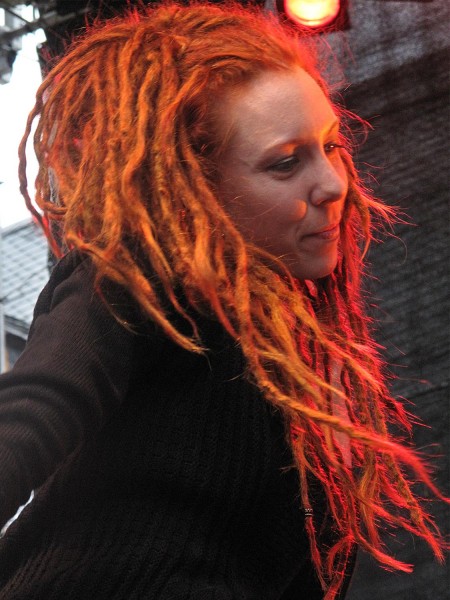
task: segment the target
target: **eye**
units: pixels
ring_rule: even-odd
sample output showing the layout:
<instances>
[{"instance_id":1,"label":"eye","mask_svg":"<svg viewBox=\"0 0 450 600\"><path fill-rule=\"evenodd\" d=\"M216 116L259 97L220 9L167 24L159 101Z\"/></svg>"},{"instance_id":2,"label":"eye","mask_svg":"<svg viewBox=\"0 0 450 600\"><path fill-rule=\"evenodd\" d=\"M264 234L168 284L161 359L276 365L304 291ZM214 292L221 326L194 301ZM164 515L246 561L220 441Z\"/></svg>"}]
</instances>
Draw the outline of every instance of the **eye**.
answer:
<instances>
[{"instance_id":1,"label":"eye","mask_svg":"<svg viewBox=\"0 0 450 600\"><path fill-rule=\"evenodd\" d=\"M277 173L281 175L288 175L296 169L299 164L299 159L296 155L292 155L281 160L269 166L267 170Z\"/></svg>"},{"instance_id":2,"label":"eye","mask_svg":"<svg viewBox=\"0 0 450 600\"><path fill-rule=\"evenodd\" d=\"M336 142L331 142L327 144L326 144L324 148L326 153L329 154L337 150L338 149L344 148L344 146L343 145Z\"/></svg>"}]
</instances>

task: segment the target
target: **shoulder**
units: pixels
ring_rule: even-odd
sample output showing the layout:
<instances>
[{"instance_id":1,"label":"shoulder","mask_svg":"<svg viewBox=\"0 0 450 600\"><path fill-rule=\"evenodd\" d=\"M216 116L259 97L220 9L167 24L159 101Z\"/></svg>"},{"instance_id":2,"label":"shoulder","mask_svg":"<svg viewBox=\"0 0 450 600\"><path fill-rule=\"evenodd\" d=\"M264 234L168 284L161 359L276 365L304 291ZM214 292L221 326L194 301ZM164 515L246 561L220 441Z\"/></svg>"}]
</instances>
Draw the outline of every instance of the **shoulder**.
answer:
<instances>
[{"instance_id":1,"label":"shoulder","mask_svg":"<svg viewBox=\"0 0 450 600\"><path fill-rule=\"evenodd\" d=\"M41 292L37 301L34 312L34 319L31 331L32 332L34 323L39 315L50 312L53 306L58 304L66 298L72 293L77 297L81 298L84 295L92 295L94 288L94 270L90 259L86 256L77 252L70 252L59 261L55 266L52 271L48 282Z\"/></svg>"},{"instance_id":2,"label":"shoulder","mask_svg":"<svg viewBox=\"0 0 450 600\"><path fill-rule=\"evenodd\" d=\"M60 322L69 322L75 319L80 325L85 321L94 321L112 324L114 322L138 321L136 304L124 288L110 281L103 283L100 289L96 281L96 269L90 257L77 251L71 251L56 264L52 271L48 282L40 294L35 307L33 321L30 331L30 338L33 334L36 324L43 316L51 314L53 319Z\"/></svg>"}]
</instances>

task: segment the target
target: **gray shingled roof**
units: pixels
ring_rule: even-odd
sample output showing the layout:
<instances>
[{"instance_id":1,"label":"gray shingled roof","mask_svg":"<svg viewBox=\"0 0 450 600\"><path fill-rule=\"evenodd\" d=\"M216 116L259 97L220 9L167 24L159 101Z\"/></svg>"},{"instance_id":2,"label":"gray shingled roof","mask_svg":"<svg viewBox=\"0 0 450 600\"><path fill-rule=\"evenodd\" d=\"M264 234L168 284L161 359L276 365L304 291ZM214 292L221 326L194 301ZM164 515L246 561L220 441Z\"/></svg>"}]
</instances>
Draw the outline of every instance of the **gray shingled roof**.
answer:
<instances>
[{"instance_id":1,"label":"gray shingled roof","mask_svg":"<svg viewBox=\"0 0 450 600\"><path fill-rule=\"evenodd\" d=\"M32 320L33 310L39 293L46 283L49 276L47 265L47 245L46 240L38 226L29 220L14 225L2 230L2 264L1 291L0 295L3 300L6 330L25 337L27 333Z\"/></svg>"}]
</instances>

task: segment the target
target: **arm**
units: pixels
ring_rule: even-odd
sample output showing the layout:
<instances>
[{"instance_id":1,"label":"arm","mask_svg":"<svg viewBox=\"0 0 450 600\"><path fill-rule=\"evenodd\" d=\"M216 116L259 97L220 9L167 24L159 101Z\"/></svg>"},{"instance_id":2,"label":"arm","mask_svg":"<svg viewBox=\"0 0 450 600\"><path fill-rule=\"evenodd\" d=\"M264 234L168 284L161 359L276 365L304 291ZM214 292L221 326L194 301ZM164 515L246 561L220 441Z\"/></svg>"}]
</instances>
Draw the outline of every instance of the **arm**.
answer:
<instances>
[{"instance_id":1,"label":"arm","mask_svg":"<svg viewBox=\"0 0 450 600\"><path fill-rule=\"evenodd\" d=\"M126 393L133 361L134 335L118 323L95 292L93 286L93 268L90 261L71 253L58 265L38 301L27 346L12 371L0 376L0 526L27 500L32 489L39 487L56 469L61 462L87 438L95 434L113 410L120 404Z\"/></svg>"}]
</instances>

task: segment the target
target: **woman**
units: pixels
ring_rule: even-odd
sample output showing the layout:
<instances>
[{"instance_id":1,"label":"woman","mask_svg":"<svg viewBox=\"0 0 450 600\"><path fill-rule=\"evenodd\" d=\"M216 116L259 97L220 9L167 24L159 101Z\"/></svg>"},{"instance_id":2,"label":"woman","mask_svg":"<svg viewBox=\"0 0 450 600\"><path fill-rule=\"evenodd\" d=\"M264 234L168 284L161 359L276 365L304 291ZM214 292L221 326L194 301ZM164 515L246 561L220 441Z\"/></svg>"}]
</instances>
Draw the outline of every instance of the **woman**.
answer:
<instances>
[{"instance_id":1,"label":"woman","mask_svg":"<svg viewBox=\"0 0 450 600\"><path fill-rule=\"evenodd\" d=\"M370 215L389 217L390 211L361 191L341 129L342 114L333 106L305 41L270 18L236 7L165 5L106 24L76 43L41 85L21 150L21 183L27 203L61 258L38 302L27 348L12 372L3 376L0 383L1 521L6 521L33 488L37 495L0 544L0 598L247 599L334 598L343 595L357 544L390 568L410 569L387 554L379 537L384 526L402 526L425 539L440 558L442 545L438 531L411 491L402 463L433 488L424 468L411 450L389 437L387 422L409 429L403 408L388 394L361 305L359 289L363 251L370 238ZM26 187L24 148L33 120L40 115L34 142L40 165L34 209Z\"/></svg>"}]
</instances>

